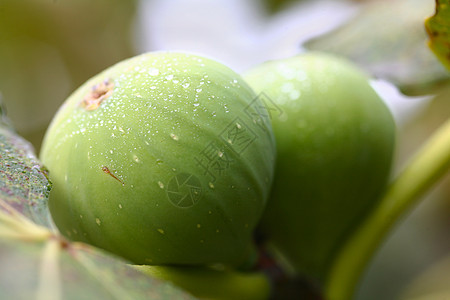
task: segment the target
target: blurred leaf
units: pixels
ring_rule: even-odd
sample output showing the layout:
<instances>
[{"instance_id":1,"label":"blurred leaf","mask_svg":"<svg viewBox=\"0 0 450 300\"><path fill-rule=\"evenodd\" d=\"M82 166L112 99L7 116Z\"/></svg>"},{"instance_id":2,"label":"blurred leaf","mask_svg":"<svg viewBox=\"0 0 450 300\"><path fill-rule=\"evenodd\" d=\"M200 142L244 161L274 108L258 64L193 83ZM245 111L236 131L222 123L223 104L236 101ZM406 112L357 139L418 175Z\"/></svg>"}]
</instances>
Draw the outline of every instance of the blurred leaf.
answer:
<instances>
[{"instance_id":1,"label":"blurred leaf","mask_svg":"<svg viewBox=\"0 0 450 300\"><path fill-rule=\"evenodd\" d=\"M9 127L10 125L9 121L6 116L6 110L3 104L2 99L2 95L0 91L0 126Z\"/></svg>"},{"instance_id":2,"label":"blurred leaf","mask_svg":"<svg viewBox=\"0 0 450 300\"><path fill-rule=\"evenodd\" d=\"M51 184L47 176L47 171L38 161L34 154L32 146L26 141L15 133L11 129L0 125L0 198L24 215L41 225L50 226L50 216L47 207L47 202Z\"/></svg>"},{"instance_id":3,"label":"blurred leaf","mask_svg":"<svg viewBox=\"0 0 450 300\"><path fill-rule=\"evenodd\" d=\"M18 132L39 149L40 142L47 126L57 109L72 91L92 76L111 65L135 54L132 44L133 22L137 4L137 0L78 0L74 1L40 0L0 0L0 90L8 107L8 115Z\"/></svg>"},{"instance_id":4,"label":"blurred leaf","mask_svg":"<svg viewBox=\"0 0 450 300\"><path fill-rule=\"evenodd\" d=\"M346 24L332 32L307 42L305 46L309 49L326 51L345 56L360 65L373 75L387 80L395 84L406 94L426 94L434 91L436 87L450 82L450 75L426 45L427 36L423 27L423 20L432 13L433 9L432 1L414 0L378 0L363 4L360 12Z\"/></svg>"},{"instance_id":5,"label":"blurred leaf","mask_svg":"<svg viewBox=\"0 0 450 300\"><path fill-rule=\"evenodd\" d=\"M450 257L442 259L432 266L422 274L410 283L410 284L398 299L411 300L423 300L446 299L450 299Z\"/></svg>"},{"instance_id":6,"label":"blurred leaf","mask_svg":"<svg viewBox=\"0 0 450 300\"><path fill-rule=\"evenodd\" d=\"M0 299L59 299L63 300L104 299L192 299L192 297L174 287L169 283L150 278L135 269L122 261L114 258L99 250L87 245L79 243L71 243L52 233L47 229L31 222L13 208L9 206L0 197L0 261Z\"/></svg>"},{"instance_id":7,"label":"blurred leaf","mask_svg":"<svg viewBox=\"0 0 450 300\"><path fill-rule=\"evenodd\" d=\"M426 28L430 39L429 46L444 65L450 70L450 0L436 0L436 10L435 15L427 19L425 23Z\"/></svg>"}]
</instances>

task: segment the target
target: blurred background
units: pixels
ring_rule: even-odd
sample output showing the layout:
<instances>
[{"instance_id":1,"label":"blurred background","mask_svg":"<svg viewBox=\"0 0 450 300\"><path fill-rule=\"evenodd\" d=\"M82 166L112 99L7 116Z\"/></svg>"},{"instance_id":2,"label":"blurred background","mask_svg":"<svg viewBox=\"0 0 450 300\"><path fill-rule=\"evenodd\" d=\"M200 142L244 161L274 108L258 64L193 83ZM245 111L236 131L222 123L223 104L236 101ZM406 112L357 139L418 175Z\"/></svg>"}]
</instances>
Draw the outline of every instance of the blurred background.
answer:
<instances>
[{"instance_id":1,"label":"blurred background","mask_svg":"<svg viewBox=\"0 0 450 300\"><path fill-rule=\"evenodd\" d=\"M42 138L49 123L60 105L76 88L92 76L116 62L143 52L161 50L179 50L197 53L220 61L238 72L242 72L264 61L292 56L304 51L320 50L345 56L360 66L373 78L372 85L383 98L394 114L398 127L397 159L394 174L400 170L438 126L450 117L450 77L428 48L426 35L423 24L425 18L434 14L435 0L342 0L338 1L246 0L0 0L0 98L15 129L39 150ZM403 299L427 289L439 280L426 278L441 278L442 286L450 286L444 279L450 277L450 176L446 176L403 221L390 236L378 253L361 283L356 299ZM436 271L435 265L445 266Z\"/></svg>"}]
</instances>

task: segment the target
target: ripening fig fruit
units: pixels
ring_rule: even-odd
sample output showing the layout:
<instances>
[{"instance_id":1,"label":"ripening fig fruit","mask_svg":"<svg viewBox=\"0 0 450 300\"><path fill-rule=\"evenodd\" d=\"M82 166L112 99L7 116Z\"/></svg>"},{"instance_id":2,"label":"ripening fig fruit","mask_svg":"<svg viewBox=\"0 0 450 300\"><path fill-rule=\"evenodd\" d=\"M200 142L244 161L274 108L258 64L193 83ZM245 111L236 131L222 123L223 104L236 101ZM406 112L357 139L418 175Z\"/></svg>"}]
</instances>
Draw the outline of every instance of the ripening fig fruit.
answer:
<instances>
[{"instance_id":1,"label":"ripening fig fruit","mask_svg":"<svg viewBox=\"0 0 450 300\"><path fill-rule=\"evenodd\" d=\"M194 55L172 52L155 52L141 55L124 61L106 70L89 80L71 95L57 113L46 134L41 153L42 160L49 170L54 186L49 198L49 207L56 224L62 233L73 240L86 242L105 249L139 264L169 264L196 265L214 263L237 264L244 260L251 251L251 235L263 212L273 176L275 149L273 133L269 122L261 122L259 115L261 106L251 88L234 72L220 63Z\"/></svg>"},{"instance_id":2,"label":"ripening fig fruit","mask_svg":"<svg viewBox=\"0 0 450 300\"><path fill-rule=\"evenodd\" d=\"M389 110L368 83L368 78L352 64L339 58L320 53L307 53L295 57L265 63L249 71L244 77L265 102L272 103L272 123L277 144L277 163L273 188L266 212L263 217L261 227L281 253L293 264L297 271L320 280L324 277L328 266L345 240L375 205L386 184L389 177L395 137L395 125Z\"/></svg>"}]
</instances>

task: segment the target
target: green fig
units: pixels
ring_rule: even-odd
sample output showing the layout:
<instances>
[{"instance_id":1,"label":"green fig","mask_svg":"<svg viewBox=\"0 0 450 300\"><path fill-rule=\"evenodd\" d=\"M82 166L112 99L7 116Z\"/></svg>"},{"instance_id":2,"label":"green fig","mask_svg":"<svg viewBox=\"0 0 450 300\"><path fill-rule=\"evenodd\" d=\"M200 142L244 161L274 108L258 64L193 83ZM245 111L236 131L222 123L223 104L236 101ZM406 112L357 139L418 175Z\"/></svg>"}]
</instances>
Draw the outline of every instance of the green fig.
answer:
<instances>
[{"instance_id":1,"label":"green fig","mask_svg":"<svg viewBox=\"0 0 450 300\"><path fill-rule=\"evenodd\" d=\"M266 103L271 104L272 122L277 144L277 162L272 193L260 227L280 253L293 265L298 272L320 281L326 276L327 269L334 256L346 239L376 204L386 185L389 178L395 140L395 124L390 111L369 84L367 76L349 62L323 53L307 53L294 57L265 63L247 72L244 77Z\"/></svg>"},{"instance_id":2,"label":"green fig","mask_svg":"<svg viewBox=\"0 0 450 300\"><path fill-rule=\"evenodd\" d=\"M137 264L155 264L202 265L216 263L239 264L252 255L252 233L260 219L265 206L273 176L275 155L275 143L270 122L261 122L257 108L260 104L253 91L238 74L220 63L195 55L173 52L157 52L140 55L116 64L89 80L72 94L58 111L46 133L41 154L42 161L49 170L54 187L50 194L49 207L54 221L61 233L71 239L94 245L126 258Z\"/></svg>"}]
</instances>

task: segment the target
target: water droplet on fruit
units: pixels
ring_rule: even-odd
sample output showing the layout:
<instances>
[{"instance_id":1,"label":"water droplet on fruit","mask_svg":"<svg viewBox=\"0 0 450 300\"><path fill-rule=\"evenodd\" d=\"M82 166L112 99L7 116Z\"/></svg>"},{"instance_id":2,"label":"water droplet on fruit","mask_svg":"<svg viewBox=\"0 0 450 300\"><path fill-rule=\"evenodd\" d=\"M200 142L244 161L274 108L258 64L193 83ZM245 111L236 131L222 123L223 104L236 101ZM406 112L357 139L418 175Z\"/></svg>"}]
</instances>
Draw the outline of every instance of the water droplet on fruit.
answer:
<instances>
[{"instance_id":1,"label":"water droplet on fruit","mask_svg":"<svg viewBox=\"0 0 450 300\"><path fill-rule=\"evenodd\" d=\"M158 181L158 184L161 189L164 189L164 184L160 181Z\"/></svg>"},{"instance_id":2,"label":"water droplet on fruit","mask_svg":"<svg viewBox=\"0 0 450 300\"><path fill-rule=\"evenodd\" d=\"M179 137L173 133L171 133L170 136L173 140L178 141L179 139Z\"/></svg>"},{"instance_id":3,"label":"water droplet on fruit","mask_svg":"<svg viewBox=\"0 0 450 300\"><path fill-rule=\"evenodd\" d=\"M150 68L149 71L149 75L152 76L158 76L159 74L159 70L155 68Z\"/></svg>"}]
</instances>

